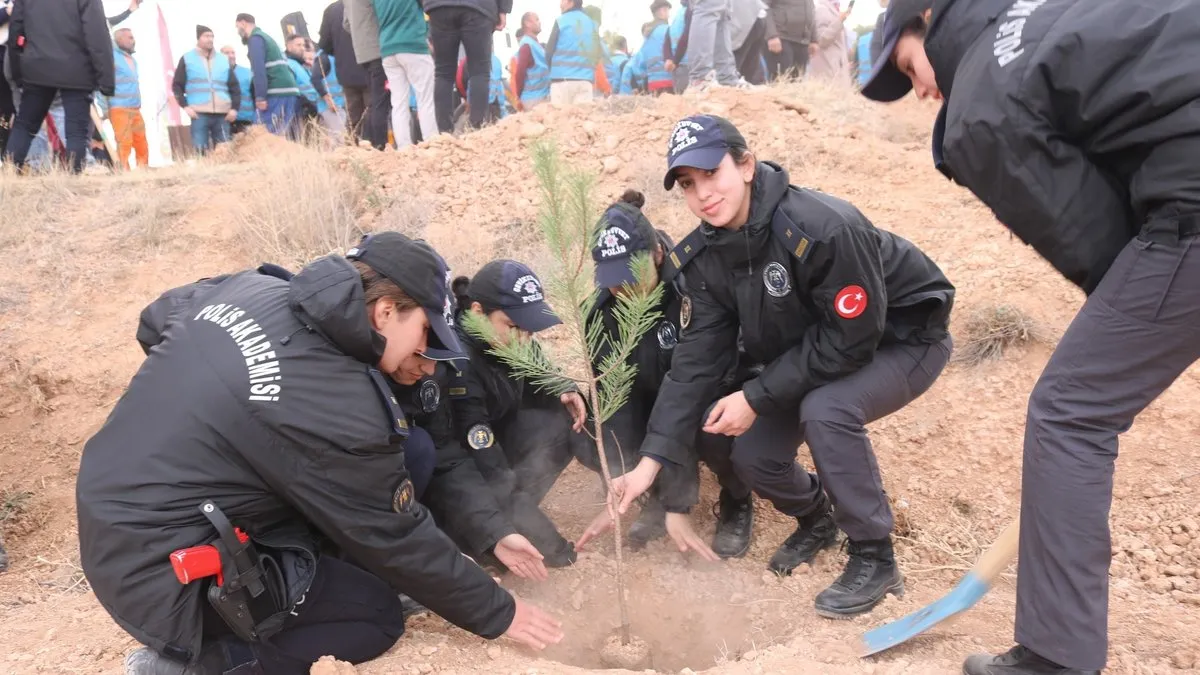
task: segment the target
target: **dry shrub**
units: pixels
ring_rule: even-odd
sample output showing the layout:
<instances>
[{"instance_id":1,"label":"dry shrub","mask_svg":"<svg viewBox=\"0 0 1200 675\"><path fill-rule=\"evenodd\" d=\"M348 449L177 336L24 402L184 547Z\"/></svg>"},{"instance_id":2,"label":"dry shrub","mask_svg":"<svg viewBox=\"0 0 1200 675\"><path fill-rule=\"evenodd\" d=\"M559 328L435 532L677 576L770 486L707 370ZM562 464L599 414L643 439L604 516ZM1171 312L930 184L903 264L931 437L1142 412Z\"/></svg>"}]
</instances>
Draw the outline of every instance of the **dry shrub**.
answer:
<instances>
[{"instance_id":1,"label":"dry shrub","mask_svg":"<svg viewBox=\"0 0 1200 675\"><path fill-rule=\"evenodd\" d=\"M965 326L967 338L955 351L952 361L972 366L1001 358L1008 349L1019 344L1036 343L1049 343L1050 339L1044 327L1019 309L1009 305L996 305L977 310L967 318Z\"/></svg>"},{"instance_id":2,"label":"dry shrub","mask_svg":"<svg viewBox=\"0 0 1200 675\"><path fill-rule=\"evenodd\" d=\"M0 250L23 248L35 243L51 229L73 216L71 205L76 203L85 186L78 178L65 171L54 170L44 174L22 176L17 174L9 164L0 165Z\"/></svg>"},{"instance_id":3,"label":"dry shrub","mask_svg":"<svg viewBox=\"0 0 1200 675\"><path fill-rule=\"evenodd\" d=\"M263 158L257 166L256 180L246 190L244 210L240 215L241 235L250 252L262 259L288 266L300 266L317 257L346 250L359 241L363 233L358 220L365 207L366 194L363 185L351 175L338 170L325 155L297 147L293 152Z\"/></svg>"}]
</instances>

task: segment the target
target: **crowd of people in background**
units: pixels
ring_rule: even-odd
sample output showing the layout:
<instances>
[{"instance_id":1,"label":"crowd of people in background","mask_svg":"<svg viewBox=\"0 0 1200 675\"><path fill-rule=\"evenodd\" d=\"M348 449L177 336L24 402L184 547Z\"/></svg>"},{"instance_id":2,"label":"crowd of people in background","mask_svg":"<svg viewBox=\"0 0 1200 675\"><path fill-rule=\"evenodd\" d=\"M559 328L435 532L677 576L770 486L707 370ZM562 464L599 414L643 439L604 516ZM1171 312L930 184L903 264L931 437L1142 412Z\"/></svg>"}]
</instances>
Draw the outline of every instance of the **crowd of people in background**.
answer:
<instances>
[{"instance_id":1,"label":"crowd of people in background","mask_svg":"<svg viewBox=\"0 0 1200 675\"><path fill-rule=\"evenodd\" d=\"M253 14L239 13L234 21L250 67L238 65L238 50L230 44L217 49L211 28L196 26L196 46L178 59L170 95L189 120L192 153L201 156L254 124L291 139L329 145L366 142L375 149L401 148L440 133L462 133L546 102L563 106L609 96L656 95L722 87L750 88L790 77L859 83L869 70L873 30L851 31L845 24L855 0L843 9L837 0L674 0L652 0L639 49L631 53L627 37L603 28L602 10L578 0L560 0L561 13L546 30L537 13L523 13L514 31L518 47L506 68L494 50L494 34L509 29L512 0L336 0L324 10L316 42L304 28L285 27L284 43L259 27ZM149 155L134 31L120 25L142 2L135 0L118 16L105 17L100 1L0 0L0 144L4 159L18 166L46 167L56 155L77 171L93 161L123 169L149 166ZM105 143L103 120L111 124L111 138Z\"/></svg>"}]
</instances>

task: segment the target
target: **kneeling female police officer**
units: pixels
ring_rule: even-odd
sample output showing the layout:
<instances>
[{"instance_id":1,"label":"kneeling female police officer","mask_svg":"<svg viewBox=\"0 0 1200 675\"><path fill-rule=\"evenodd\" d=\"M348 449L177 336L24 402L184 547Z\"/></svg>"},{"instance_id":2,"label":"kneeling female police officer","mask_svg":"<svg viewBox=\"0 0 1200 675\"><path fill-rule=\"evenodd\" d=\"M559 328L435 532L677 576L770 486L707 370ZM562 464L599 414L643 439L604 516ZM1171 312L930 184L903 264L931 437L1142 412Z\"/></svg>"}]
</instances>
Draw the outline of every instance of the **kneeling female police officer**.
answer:
<instances>
[{"instance_id":1,"label":"kneeling female police officer","mask_svg":"<svg viewBox=\"0 0 1200 675\"><path fill-rule=\"evenodd\" d=\"M652 413L638 468L616 481L622 510L650 486L663 463L687 462L696 430L724 439L735 470L761 496L798 521L798 527L777 550L769 565L777 573L789 573L835 541L838 528L849 538L849 560L842 576L816 598L817 613L838 618L871 610L887 593L902 591L903 581L894 559L891 537L893 520L865 425L904 407L931 386L950 357L951 343L947 327L954 289L932 260L907 240L876 228L851 204L819 192L790 185L787 172L777 164L756 161L741 134L726 119L702 114L679 121L670 138L665 188L680 184L692 212L703 221L667 257L687 275L680 341ZM762 368L737 391L715 401L721 381L737 354L739 328L746 356ZM804 471L794 460L799 443L809 445L817 475Z\"/></svg>"},{"instance_id":2,"label":"kneeling female police officer","mask_svg":"<svg viewBox=\"0 0 1200 675\"><path fill-rule=\"evenodd\" d=\"M416 500L423 486L412 484L405 463L406 422L384 378L411 383L432 371L433 361L462 357L451 322L446 266L432 248L395 232L367 237L345 257L333 255L316 260L293 277L249 271L206 280L168 292L144 311L138 337L148 355L103 427L86 443L76 487L82 565L99 601L123 629L148 647L128 656L127 674L304 673L323 654L358 663L385 652L405 630L399 590L464 629L490 639L504 634L536 647L561 639L554 620L514 598L455 548ZM220 556L220 576L204 566L194 547L212 545ZM171 553L192 548L182 561Z\"/></svg>"}]
</instances>

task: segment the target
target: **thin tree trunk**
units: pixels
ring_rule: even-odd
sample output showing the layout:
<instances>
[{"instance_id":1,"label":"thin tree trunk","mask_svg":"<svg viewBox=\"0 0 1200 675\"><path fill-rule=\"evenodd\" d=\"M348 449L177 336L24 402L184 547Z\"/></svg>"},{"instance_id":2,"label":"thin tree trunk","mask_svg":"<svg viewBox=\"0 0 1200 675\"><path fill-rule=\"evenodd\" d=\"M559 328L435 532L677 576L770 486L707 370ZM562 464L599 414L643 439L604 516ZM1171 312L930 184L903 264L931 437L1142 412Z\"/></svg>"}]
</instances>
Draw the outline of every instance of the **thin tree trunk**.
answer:
<instances>
[{"instance_id":1,"label":"thin tree trunk","mask_svg":"<svg viewBox=\"0 0 1200 675\"><path fill-rule=\"evenodd\" d=\"M631 627L626 603L623 570L622 529L620 514L615 508L612 513L614 520L613 530L616 560L616 581L620 622L621 639L623 644L629 644L631 640ZM597 413L600 409L598 389L598 383L593 381L590 397L593 410L597 411L595 421L596 445L606 488L608 494L612 496L612 476L605 453L602 423Z\"/></svg>"}]
</instances>

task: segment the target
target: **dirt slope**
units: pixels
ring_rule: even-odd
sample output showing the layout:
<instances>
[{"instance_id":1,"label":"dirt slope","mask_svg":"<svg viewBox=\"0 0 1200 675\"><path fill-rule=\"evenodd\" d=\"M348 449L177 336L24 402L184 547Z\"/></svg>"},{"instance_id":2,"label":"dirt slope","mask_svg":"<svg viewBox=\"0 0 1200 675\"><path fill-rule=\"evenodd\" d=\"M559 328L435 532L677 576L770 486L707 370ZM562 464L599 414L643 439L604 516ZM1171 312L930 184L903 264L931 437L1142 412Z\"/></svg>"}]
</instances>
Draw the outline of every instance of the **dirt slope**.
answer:
<instances>
[{"instance_id":1,"label":"dirt slope","mask_svg":"<svg viewBox=\"0 0 1200 675\"><path fill-rule=\"evenodd\" d=\"M1007 303L1041 323L1053 340L1083 299L1025 247L1011 238L969 194L945 181L930 167L927 132L934 111L912 102L881 112L842 92L805 85L758 92L611 102L586 109L540 110L461 139L442 138L406 152L379 154L347 148L326 159L266 137L252 138L221 161L142 176L18 179L0 175L0 525L13 565L0 581L0 672L116 673L132 643L96 604L78 567L72 490L79 454L143 358L132 337L139 310L165 288L269 259L292 265L353 240L352 226L422 232L462 274L499 255L546 264L536 233L537 192L526 146L534 138L556 136L567 160L599 172L598 199L609 200L631 185L647 193L650 220L680 238L694 225L681 199L660 189L665 141L676 118L697 110L727 115L738 124L759 156L787 166L794 181L850 199L880 226L896 231L929 251L959 288L953 329L960 347L974 335L969 320ZM787 519L760 502L753 547L745 559L708 567L682 557L662 543L631 557L634 630L651 644L659 672L702 671L725 673L955 673L966 652L1007 648L1011 638L1014 582L1009 578L959 621L874 659L858 660L852 647L863 630L917 608L943 594L1018 509L1020 450L1026 397L1048 355L1048 346L1032 343L981 366L952 365L926 396L871 429L889 492L902 508L905 531L898 548L908 576L906 596L852 622L828 622L812 614L811 598L836 576L845 555L834 551L786 580L765 573L765 561L790 528ZM1200 476L1195 464L1200 376L1193 369L1150 408L1123 441L1113 513L1112 673L1160 673L1197 668L1200 627ZM537 659L508 643L486 643L429 616L416 619L396 648L358 673L558 673L599 666L595 650L616 624L609 543L605 542L544 584L503 583L563 616L569 639ZM548 499L548 509L569 536L581 532L602 499L595 477L573 466ZM710 484L695 517L706 532L715 489Z\"/></svg>"}]
</instances>

